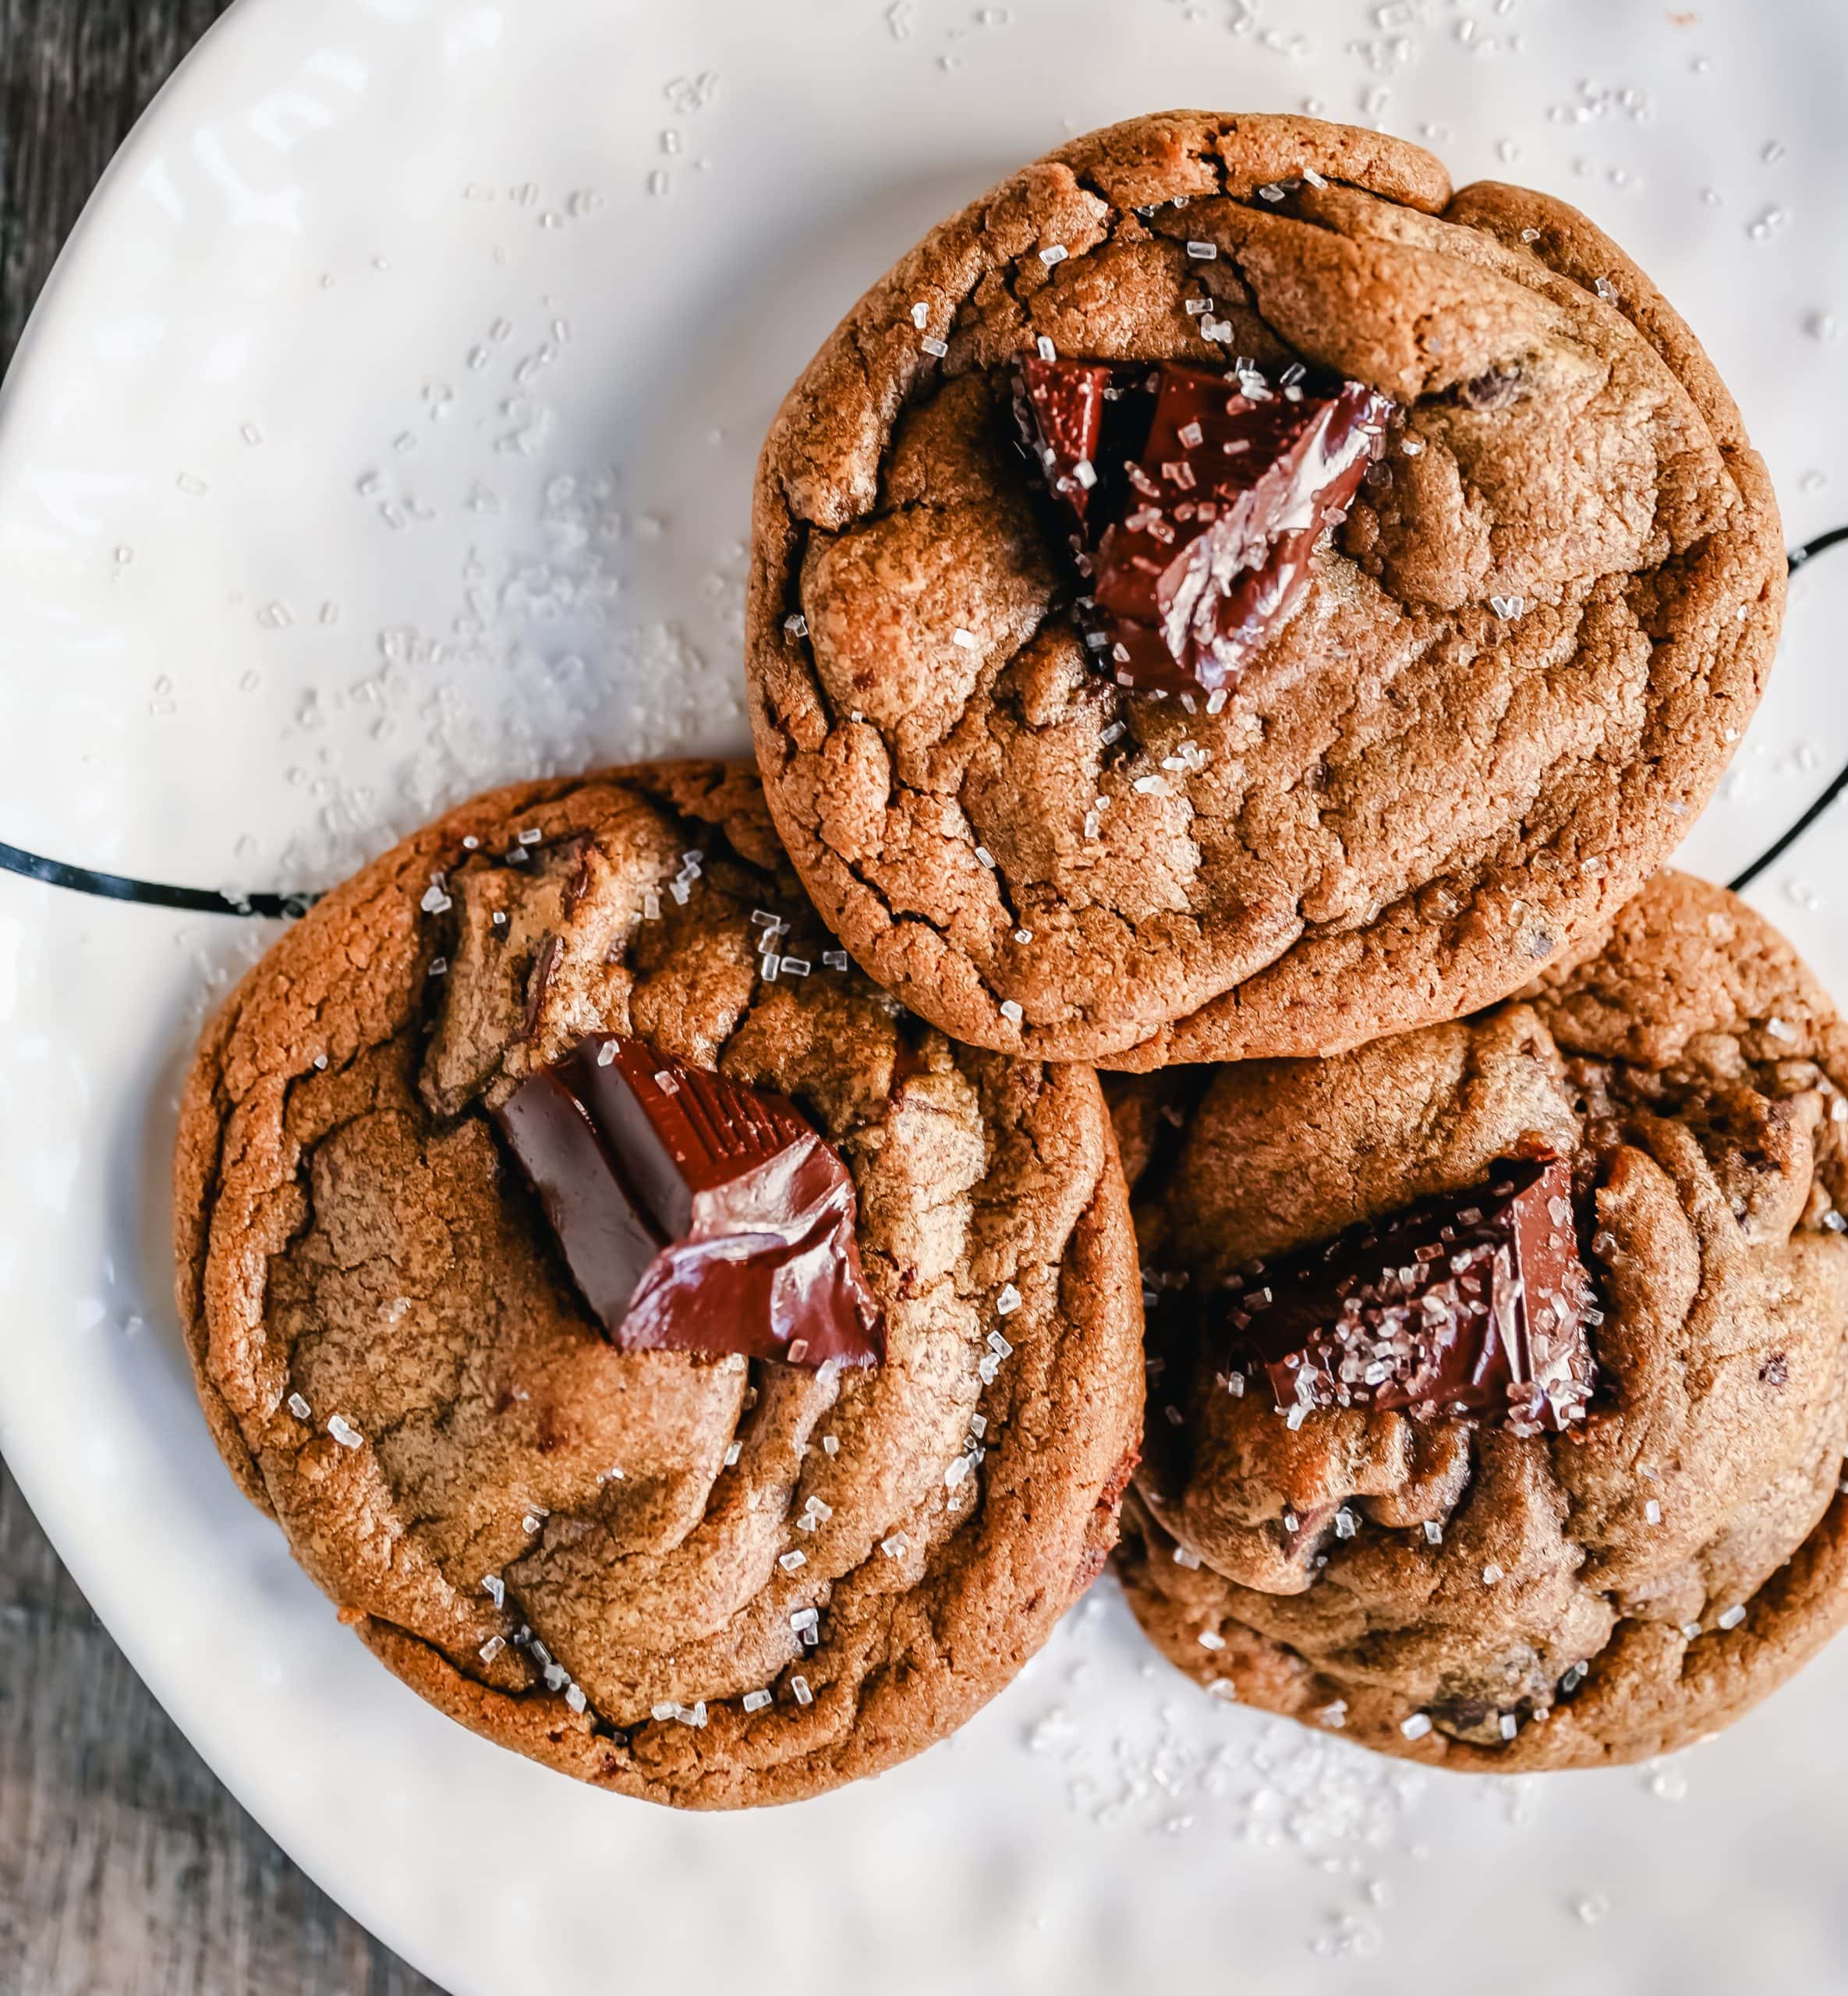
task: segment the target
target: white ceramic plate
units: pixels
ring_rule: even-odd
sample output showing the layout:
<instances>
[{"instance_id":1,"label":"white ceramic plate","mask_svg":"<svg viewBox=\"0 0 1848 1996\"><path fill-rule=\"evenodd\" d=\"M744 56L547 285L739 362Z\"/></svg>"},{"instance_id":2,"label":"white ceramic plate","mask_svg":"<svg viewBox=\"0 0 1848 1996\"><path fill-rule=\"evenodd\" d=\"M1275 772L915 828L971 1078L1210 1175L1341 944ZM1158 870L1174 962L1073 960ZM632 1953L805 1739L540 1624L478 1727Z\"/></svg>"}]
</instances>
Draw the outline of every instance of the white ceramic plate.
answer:
<instances>
[{"instance_id":1,"label":"white ceramic plate","mask_svg":"<svg viewBox=\"0 0 1848 1996\"><path fill-rule=\"evenodd\" d=\"M941 214L1068 133L1156 105L1320 108L1431 140L1457 174L1522 176L1584 204L1665 282L1734 384L1778 480L1793 541L1848 518L1848 419L1832 317L1848 326L1848 15L1829 0L1701 0L1698 20L1639 0L244 0L192 58L122 152L58 269L0 402L0 839L97 866L207 885L321 885L450 798L494 778L683 746L742 746L738 656L749 465L781 390L859 290ZM202 1009L265 940L253 925L108 904L0 877L0 1441L59 1551L140 1671L241 1800L345 1906L458 1996L635 1988L1208 1988L1641 1991L1840 1988L1848 1977L1846 1647L1723 1739L1662 1767L1534 1784L1434 1779L1207 1700L1143 1651L1106 1587L1014 1689L958 1738L883 1780L816 1803L739 1820L686 1819L580 1789L451 1728L373 1665L231 1486L195 1408L168 1293L167 1163L175 1084ZM1751 856L1848 756L1833 628L1848 590L1848 553L1801 579L1775 690L1688 862L1722 876ZM1761 883L1761 901L1846 995L1848 807Z\"/></svg>"}]
</instances>

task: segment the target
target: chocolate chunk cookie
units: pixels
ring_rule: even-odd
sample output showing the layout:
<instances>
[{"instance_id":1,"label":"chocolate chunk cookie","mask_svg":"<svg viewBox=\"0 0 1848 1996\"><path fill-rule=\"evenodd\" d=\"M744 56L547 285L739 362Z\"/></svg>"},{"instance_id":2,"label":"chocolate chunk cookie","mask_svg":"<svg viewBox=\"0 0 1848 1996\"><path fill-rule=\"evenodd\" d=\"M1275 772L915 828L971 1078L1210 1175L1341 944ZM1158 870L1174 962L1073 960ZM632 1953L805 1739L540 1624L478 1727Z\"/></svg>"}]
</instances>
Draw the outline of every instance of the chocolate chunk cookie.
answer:
<instances>
[{"instance_id":1,"label":"chocolate chunk cookie","mask_svg":"<svg viewBox=\"0 0 1848 1996\"><path fill-rule=\"evenodd\" d=\"M185 1095L177 1158L178 1288L202 1400L226 1462L367 1644L426 1698L483 1734L591 1782L664 1802L715 1807L794 1799L891 1764L950 1731L1006 1683L1103 1563L1140 1429L1141 1325L1127 1196L1096 1078L952 1046L867 982L817 923L779 850L754 772L683 763L526 785L478 798L403 844L320 904L253 970L205 1035ZM701 1254L718 1256L720 1308L686 1307ZM583 1169L562 1175L547 1133L573 1127ZM643 1239L621 1286L609 1233ZM824 1320L810 1292L838 1283L840 1308ZM547 1102L590 1121L545 1124ZM849 1216L859 1268L837 1240Z\"/></svg>"},{"instance_id":2,"label":"chocolate chunk cookie","mask_svg":"<svg viewBox=\"0 0 1848 1996\"><path fill-rule=\"evenodd\" d=\"M776 822L817 905L859 959L924 1017L976 1045L1122 1067L1331 1053L1496 1003L1608 922L1671 849L1711 792L1755 704L1781 621L1785 566L1775 502L1734 405L1693 336L1641 271L1582 216L1547 196L1487 183L1453 193L1438 161L1400 141L1298 118L1172 113L1092 134L1025 169L933 233L856 306L791 392L767 441L757 488L748 660L756 743Z\"/></svg>"},{"instance_id":3,"label":"chocolate chunk cookie","mask_svg":"<svg viewBox=\"0 0 1848 1996\"><path fill-rule=\"evenodd\" d=\"M1736 1718L1796 1670L1848 1617L1848 1030L1786 943L1740 901L1685 876L1660 875L1591 950L1501 1007L1330 1058L1178 1071L1117 1083L1120 1124L1142 1174L1136 1206L1152 1307L1149 1452L1127 1512L1118 1570L1142 1625L1172 1661L1213 1690L1394 1752L1460 1768L1509 1771L1622 1762L1683 1745ZM1518 1249L1495 1194L1548 1178ZM1542 1339L1555 1386L1536 1395L1518 1379L1520 1333Z\"/></svg>"}]
</instances>

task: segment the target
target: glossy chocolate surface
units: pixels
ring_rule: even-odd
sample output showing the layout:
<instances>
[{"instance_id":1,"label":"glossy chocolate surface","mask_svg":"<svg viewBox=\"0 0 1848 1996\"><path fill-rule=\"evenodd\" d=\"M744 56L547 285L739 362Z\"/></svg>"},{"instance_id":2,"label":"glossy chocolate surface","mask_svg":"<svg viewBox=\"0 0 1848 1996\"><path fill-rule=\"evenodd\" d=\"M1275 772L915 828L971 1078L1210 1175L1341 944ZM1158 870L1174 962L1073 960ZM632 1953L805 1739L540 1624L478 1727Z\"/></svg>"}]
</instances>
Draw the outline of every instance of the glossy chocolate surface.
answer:
<instances>
[{"instance_id":1,"label":"glossy chocolate surface","mask_svg":"<svg viewBox=\"0 0 1848 1996\"><path fill-rule=\"evenodd\" d=\"M1068 525L1089 593L1080 602L1089 643L1120 684L1143 689L1232 688L1253 656L1301 603L1312 581L1310 557L1322 533L1345 517L1370 462L1382 452L1393 403L1356 382L1313 387L1300 366L1272 376L1247 364L1227 373L1169 361L1154 367L1030 358L1020 363L1018 409L1021 430Z\"/></svg>"},{"instance_id":2,"label":"glossy chocolate surface","mask_svg":"<svg viewBox=\"0 0 1848 1996\"><path fill-rule=\"evenodd\" d=\"M1427 1200L1400 1214L1280 1261L1229 1284L1211 1311L1232 1350L1255 1360L1267 1373L1280 1412L1340 1406L1503 1419L1517 1432L1559 1432L1583 1417L1595 1375L1585 1329L1591 1313L1591 1287L1578 1252L1569 1168L1556 1159L1505 1161L1482 1187L1453 1198Z\"/></svg>"},{"instance_id":3,"label":"glossy chocolate surface","mask_svg":"<svg viewBox=\"0 0 1848 1996\"><path fill-rule=\"evenodd\" d=\"M877 1364L883 1358L883 1322L864 1277L855 1237L856 1196L847 1166L789 1101L674 1059L623 1035L589 1036L560 1062L522 1083L496 1113L497 1124L540 1200L579 1290L612 1340L624 1350L679 1350L713 1357L738 1354L808 1365Z\"/></svg>"}]
</instances>

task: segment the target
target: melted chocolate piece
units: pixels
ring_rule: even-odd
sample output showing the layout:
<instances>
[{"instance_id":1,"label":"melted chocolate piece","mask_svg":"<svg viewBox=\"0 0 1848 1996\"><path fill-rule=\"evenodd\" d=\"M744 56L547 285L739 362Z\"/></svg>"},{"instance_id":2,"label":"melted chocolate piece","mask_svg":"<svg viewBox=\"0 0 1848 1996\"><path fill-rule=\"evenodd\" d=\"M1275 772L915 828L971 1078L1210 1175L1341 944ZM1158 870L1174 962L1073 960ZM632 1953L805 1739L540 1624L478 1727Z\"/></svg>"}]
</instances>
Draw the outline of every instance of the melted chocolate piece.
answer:
<instances>
[{"instance_id":1,"label":"melted chocolate piece","mask_svg":"<svg viewBox=\"0 0 1848 1996\"><path fill-rule=\"evenodd\" d=\"M844 1163L786 1099L745 1087L618 1035L597 1035L519 1087L495 1113L497 1124L540 1198L578 1286L612 1341L624 1350L678 1350L713 1357L737 1354L805 1364L876 1365L883 1360L883 1322L864 1278L854 1232L858 1201Z\"/></svg>"},{"instance_id":2,"label":"melted chocolate piece","mask_svg":"<svg viewBox=\"0 0 1848 1996\"><path fill-rule=\"evenodd\" d=\"M559 1071L547 1070L533 1076L517 1088L496 1113L496 1123L536 1191L586 1302L607 1328L620 1323L635 1290L666 1243L613 1175L601 1138L584 1104Z\"/></svg>"},{"instance_id":3,"label":"melted chocolate piece","mask_svg":"<svg viewBox=\"0 0 1848 1996\"><path fill-rule=\"evenodd\" d=\"M1035 428L1034 445L1051 490L1082 529L1089 516L1092 496L1099 480L1096 469L1108 395L1117 370L1110 366L1046 360L1035 355L1021 362L1022 388Z\"/></svg>"},{"instance_id":4,"label":"melted chocolate piece","mask_svg":"<svg viewBox=\"0 0 1848 1996\"><path fill-rule=\"evenodd\" d=\"M1280 1412L1336 1406L1501 1418L1518 1435L1560 1431L1583 1417L1595 1375L1585 1325L1597 1318L1577 1248L1569 1168L1555 1158L1535 1158L1499 1163L1485 1186L1457 1197L1428 1200L1375 1226L1351 1230L1327 1245L1298 1253L1230 1284L1214 1310L1234 1349L1248 1353L1266 1369Z\"/></svg>"},{"instance_id":5,"label":"melted chocolate piece","mask_svg":"<svg viewBox=\"0 0 1848 1996\"><path fill-rule=\"evenodd\" d=\"M1019 421L1055 499L1075 529L1074 544L1092 593L1084 602L1088 641L1124 685L1176 691L1234 687L1250 660L1298 607L1311 583L1310 556L1322 533L1345 517L1369 463L1382 452L1393 403L1354 381L1312 389L1299 366L1275 380L1247 364L1228 373L1170 361L1154 368L1026 357L1020 364Z\"/></svg>"}]
</instances>

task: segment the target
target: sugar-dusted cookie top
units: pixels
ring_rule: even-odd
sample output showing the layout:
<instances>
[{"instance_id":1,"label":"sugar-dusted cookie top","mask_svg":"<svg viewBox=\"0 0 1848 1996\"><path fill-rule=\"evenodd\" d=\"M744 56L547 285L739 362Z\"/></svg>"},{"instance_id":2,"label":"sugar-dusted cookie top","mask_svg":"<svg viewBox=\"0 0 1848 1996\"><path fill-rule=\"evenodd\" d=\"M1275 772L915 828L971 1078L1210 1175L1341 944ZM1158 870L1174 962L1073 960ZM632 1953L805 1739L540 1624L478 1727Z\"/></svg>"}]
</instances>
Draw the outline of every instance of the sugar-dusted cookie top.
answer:
<instances>
[{"instance_id":1,"label":"sugar-dusted cookie top","mask_svg":"<svg viewBox=\"0 0 1848 1996\"><path fill-rule=\"evenodd\" d=\"M1140 1429L1140 1315L1125 1191L1096 1077L957 1046L901 1014L819 925L783 859L749 768L681 763L530 784L478 798L417 834L323 901L253 968L204 1036L182 1106L176 1194L179 1298L205 1407L228 1463L346 1620L415 1689L476 1730L586 1779L659 1800L710 1807L791 1799L890 1764L949 1731L1007 1681L1103 1563ZM720 1289L718 1311L639 1314L582 1229L618 1223L622 1186L637 1195L635 1226L718 1236L720 1258L754 1227L764 1283ZM824 1363L796 1325L726 1316L783 1298L791 1267L811 1283L834 1269L851 1293ZM573 1160L536 1145L530 1106L561 1072L608 1120ZM646 1181L621 1113L653 1088L687 1112L656 1117L657 1180ZM687 1155L717 1114L752 1138ZM680 1251L680 1303L712 1240ZM770 1237L792 1211L807 1241Z\"/></svg>"},{"instance_id":2,"label":"sugar-dusted cookie top","mask_svg":"<svg viewBox=\"0 0 1848 1996\"><path fill-rule=\"evenodd\" d=\"M1138 1618L1168 1656L1204 1684L1386 1750L1461 1768L1510 1771L1631 1761L1687 1743L1737 1717L1790 1675L1848 1619L1848 1031L1786 942L1746 905L1715 887L1662 874L1581 958L1498 1008L1332 1057L1170 1071L1116 1085L1152 1294L1149 1453L1127 1515L1119 1567ZM1498 1231L1496 1194L1521 1157L1551 1159L1552 1182L1528 1244ZM1275 1324L1305 1264L1335 1279ZM1517 1345L1471 1372L1449 1356L1484 1353L1486 1330ZM1510 1382L1531 1334L1545 1391ZM1393 1223L1415 1201L1422 1223Z\"/></svg>"},{"instance_id":3,"label":"sugar-dusted cookie top","mask_svg":"<svg viewBox=\"0 0 1848 1996\"><path fill-rule=\"evenodd\" d=\"M1609 920L1675 846L1710 794L1755 704L1780 625L1785 568L1776 505L1733 404L1694 338L1641 271L1587 220L1550 197L1486 183L1453 193L1438 161L1402 141L1300 118L1171 113L1096 133L1022 170L929 235L856 305L791 391L766 444L757 489L748 659L756 742L775 820L816 904L857 957L922 1015L974 1044L1122 1066L1330 1052L1498 1001Z\"/></svg>"}]
</instances>

